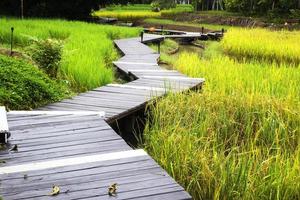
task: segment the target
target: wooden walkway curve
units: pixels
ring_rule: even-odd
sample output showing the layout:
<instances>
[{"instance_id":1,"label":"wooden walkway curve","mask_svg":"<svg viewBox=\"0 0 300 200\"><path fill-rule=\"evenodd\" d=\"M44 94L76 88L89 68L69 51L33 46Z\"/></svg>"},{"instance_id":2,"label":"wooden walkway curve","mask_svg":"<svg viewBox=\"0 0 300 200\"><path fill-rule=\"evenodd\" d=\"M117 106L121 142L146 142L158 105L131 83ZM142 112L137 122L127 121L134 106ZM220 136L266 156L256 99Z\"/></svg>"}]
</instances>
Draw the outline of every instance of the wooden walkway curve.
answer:
<instances>
[{"instance_id":1,"label":"wooden walkway curve","mask_svg":"<svg viewBox=\"0 0 300 200\"><path fill-rule=\"evenodd\" d=\"M9 146L6 150L0 152L0 160L4 161L0 168L0 193L5 200L16 199L53 199L50 193L53 185L58 185L61 193L54 198L59 199L191 199L190 195L177 183L143 150L134 150L107 124L121 118L139 109L153 98L162 96L171 91L179 92L202 86L204 79L190 78L176 71L163 69L156 63L160 55L141 42L139 38L115 40L116 46L123 52L124 56L114 63L118 70L127 76L133 77L134 81L124 84L110 84L62 101L45 106L36 111L20 112L8 112L7 116L11 135ZM117 195L113 197L108 195L108 186L113 183L118 183ZM161 36L145 34L143 43L151 42L162 39Z\"/></svg>"}]
</instances>

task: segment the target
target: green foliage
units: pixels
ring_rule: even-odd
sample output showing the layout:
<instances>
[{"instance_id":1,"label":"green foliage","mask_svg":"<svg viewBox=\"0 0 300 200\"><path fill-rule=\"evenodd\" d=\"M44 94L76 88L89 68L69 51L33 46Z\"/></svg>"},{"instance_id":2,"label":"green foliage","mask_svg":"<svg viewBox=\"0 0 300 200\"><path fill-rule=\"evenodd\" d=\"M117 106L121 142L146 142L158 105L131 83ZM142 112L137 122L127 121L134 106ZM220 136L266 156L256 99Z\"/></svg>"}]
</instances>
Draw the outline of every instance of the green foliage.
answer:
<instances>
[{"instance_id":1,"label":"green foliage","mask_svg":"<svg viewBox=\"0 0 300 200\"><path fill-rule=\"evenodd\" d=\"M62 49L63 47L61 42L56 40L51 39L48 39L44 40L35 40L33 44L34 45L30 45L29 52L32 58L42 70L43 70L50 76L55 78L57 76L57 72L60 64L62 53Z\"/></svg>"},{"instance_id":2,"label":"green foliage","mask_svg":"<svg viewBox=\"0 0 300 200\"><path fill-rule=\"evenodd\" d=\"M73 19L82 19L88 17L92 9L96 9L100 1L96 0L62 0L64 1L56 0L24 0L24 11L25 17L55 17ZM0 14L8 15L12 15L19 16L21 8L20 0L0 0Z\"/></svg>"},{"instance_id":3,"label":"green foliage","mask_svg":"<svg viewBox=\"0 0 300 200\"><path fill-rule=\"evenodd\" d=\"M166 9L175 8L176 6L176 5L175 1L171 0L155 0L154 2L158 4L161 10L162 9Z\"/></svg>"},{"instance_id":4,"label":"green foliage","mask_svg":"<svg viewBox=\"0 0 300 200\"><path fill-rule=\"evenodd\" d=\"M5 106L10 109L29 109L37 107L52 102L57 101L69 95L66 85L62 83L58 83L51 79L37 68L23 61L8 57L0 55L0 104Z\"/></svg>"},{"instance_id":5,"label":"green foliage","mask_svg":"<svg viewBox=\"0 0 300 200\"><path fill-rule=\"evenodd\" d=\"M151 10L154 12L159 12L161 10L159 2L155 1L154 0L151 4Z\"/></svg>"},{"instance_id":6,"label":"green foliage","mask_svg":"<svg viewBox=\"0 0 300 200\"><path fill-rule=\"evenodd\" d=\"M266 15L266 14L270 17L289 16L287 15L291 14L290 9L299 9L300 7L299 1L287 0L276 1L272 0L259 0L261 1L255 0L256 1L250 0L224 0L226 10L231 11L240 12L248 14L257 14Z\"/></svg>"},{"instance_id":7,"label":"green foliage","mask_svg":"<svg viewBox=\"0 0 300 200\"><path fill-rule=\"evenodd\" d=\"M230 57L224 54L223 45L216 42L209 44L202 57L195 53L187 52L181 53L174 64L174 68L192 77L204 77L206 82L201 93L191 92L184 94L171 94L165 99L150 107L153 117L149 121L145 131L146 147L149 154L192 194L194 199L300 199L300 193L300 102L300 69L284 61L280 62L265 62L259 58L267 51L254 51L250 44L243 49L253 53L252 57L245 60L239 59L239 54L234 54ZM287 35L269 31L261 36L265 42L261 46L267 45L272 42L278 45L279 38L285 38L288 42L295 34ZM237 43L232 43L232 47L243 45L243 41L249 41L253 39L251 35L235 34L241 30L237 29L236 31L229 31L225 37L234 37ZM292 52L295 46L288 45L283 51ZM297 54L290 54L291 58L297 59ZM273 45L274 52L278 52L276 45ZM278 38L274 41L274 35Z\"/></svg>"},{"instance_id":8,"label":"green foliage","mask_svg":"<svg viewBox=\"0 0 300 200\"><path fill-rule=\"evenodd\" d=\"M113 4L108 6L107 7L106 5L105 10L113 11L120 10L129 10L131 11L138 10L142 11L141 10L149 11L151 10L151 6L148 4L131 4L125 5L117 4Z\"/></svg>"},{"instance_id":9,"label":"green foliage","mask_svg":"<svg viewBox=\"0 0 300 200\"><path fill-rule=\"evenodd\" d=\"M300 16L300 9L290 9L290 17L293 18L297 19L298 18L299 20Z\"/></svg>"}]
</instances>

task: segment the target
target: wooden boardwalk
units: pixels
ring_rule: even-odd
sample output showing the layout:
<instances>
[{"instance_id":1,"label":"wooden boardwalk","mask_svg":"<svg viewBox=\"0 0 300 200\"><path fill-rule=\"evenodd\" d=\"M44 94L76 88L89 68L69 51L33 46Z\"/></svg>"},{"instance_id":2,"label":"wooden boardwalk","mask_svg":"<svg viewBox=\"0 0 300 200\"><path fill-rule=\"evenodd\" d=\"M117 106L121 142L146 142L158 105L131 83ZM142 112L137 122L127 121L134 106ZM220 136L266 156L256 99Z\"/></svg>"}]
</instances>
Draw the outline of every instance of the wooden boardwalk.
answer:
<instances>
[{"instance_id":1,"label":"wooden boardwalk","mask_svg":"<svg viewBox=\"0 0 300 200\"><path fill-rule=\"evenodd\" d=\"M143 30L147 33L156 33L158 34L167 33L166 35L162 35L163 38L180 39L188 39L197 40L195 39L202 40L209 40L207 39L217 40L223 37L224 32L224 28L222 31L211 31L206 33L198 32L189 32L173 30L163 29L152 29L146 28Z\"/></svg>"},{"instance_id":2,"label":"wooden boardwalk","mask_svg":"<svg viewBox=\"0 0 300 200\"><path fill-rule=\"evenodd\" d=\"M125 75L134 78L131 82L124 84L110 84L62 101L41 108L36 111L20 112L11 112L7 114L10 134L9 145L5 150L0 152L0 160L5 161L0 168L0 178L1 182L0 189L1 196L5 199L49 199L53 198L50 194L53 185L60 186L60 194L54 198L58 199L191 199L188 193L179 185L146 153L142 150L134 150L107 124L124 117L142 108L148 102L157 97L161 97L170 91L178 92L201 87L205 80L186 77L178 72L163 69L157 63L159 55L140 41L140 37L115 41L116 46L121 50L124 56L114 63L118 70ZM108 186L113 183L117 183L117 194L114 198L108 195ZM146 34L143 41L150 42L163 39L159 36Z\"/></svg>"}]
</instances>

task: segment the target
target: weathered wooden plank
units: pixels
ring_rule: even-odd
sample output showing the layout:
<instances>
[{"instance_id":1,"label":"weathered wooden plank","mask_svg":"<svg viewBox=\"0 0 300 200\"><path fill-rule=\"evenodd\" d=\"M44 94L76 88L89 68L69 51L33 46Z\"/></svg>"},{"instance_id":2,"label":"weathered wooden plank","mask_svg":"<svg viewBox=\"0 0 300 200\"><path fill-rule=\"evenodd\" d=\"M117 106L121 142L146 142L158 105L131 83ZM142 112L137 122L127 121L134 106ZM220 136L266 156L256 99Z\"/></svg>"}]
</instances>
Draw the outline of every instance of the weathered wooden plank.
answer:
<instances>
[{"instance_id":1,"label":"weathered wooden plank","mask_svg":"<svg viewBox=\"0 0 300 200\"><path fill-rule=\"evenodd\" d=\"M158 167L153 169L147 168L146 169L150 170L150 174L144 171L134 169L135 171L126 172L126 176L118 174L116 175L112 171L112 175L105 179L101 178L98 174L89 176L88 178L82 177L73 178L71 182L69 179L62 181L51 181L34 183L27 183L19 185L10 186L8 187L2 188L4 195L15 195L22 192L25 193L32 190L39 189L49 190L49 185L59 183L59 185L62 189L62 192L66 187L71 192L86 190L92 188L108 187L110 181L116 181L120 184L136 183L138 179L138 181L142 181L157 180L161 178L162 176L158 174L153 173L159 173Z\"/></svg>"},{"instance_id":2,"label":"weathered wooden plank","mask_svg":"<svg viewBox=\"0 0 300 200\"><path fill-rule=\"evenodd\" d=\"M106 114L106 116L109 116L112 112L112 114L116 114L116 115L125 111L125 109L119 109L106 107L88 106L84 106L72 104L64 103L54 103L56 104L51 104L48 106L44 106L45 110L49 109L56 110L81 110L96 111L103 110Z\"/></svg>"},{"instance_id":3,"label":"weathered wooden plank","mask_svg":"<svg viewBox=\"0 0 300 200\"><path fill-rule=\"evenodd\" d=\"M155 194L168 193L172 191L183 191L181 187L176 184L169 183L169 179L165 178L157 179L149 179L145 178L137 181L135 177L131 177L123 181L118 179L116 180L120 182L118 188L118 199L121 198L121 199L131 197L140 196L144 194L142 193ZM71 186L61 186L62 193L55 198L63 199L67 198L76 199L85 199L91 197L97 197L101 199L105 199L109 198L107 191L110 183L98 186L99 182L93 182L86 185L79 185L71 187ZM48 195L51 190L52 185L48 185L48 188L44 189L33 190L24 192L20 194L13 195L9 195L5 196L5 199L47 199L54 198ZM69 190L68 194L64 194L63 191L66 191ZM161 188L161 190L158 189Z\"/></svg>"},{"instance_id":4,"label":"weathered wooden plank","mask_svg":"<svg viewBox=\"0 0 300 200\"><path fill-rule=\"evenodd\" d=\"M118 103L114 102L110 102L106 101L107 102L97 101L88 101L70 100L65 100L61 102L60 103L60 104L65 105L70 105L68 104L75 105L84 106L97 107L100 109L103 107L108 108L124 110L126 110L130 108L134 107L139 104L135 103L129 102L128 101L123 103L123 104Z\"/></svg>"},{"instance_id":5,"label":"weathered wooden plank","mask_svg":"<svg viewBox=\"0 0 300 200\"><path fill-rule=\"evenodd\" d=\"M140 87L142 88L134 87L136 88L130 87L126 87L127 84L108 84L108 85L102 88L94 90L96 91L105 92L115 93L124 94L131 94L139 96L145 96L149 95L150 91L147 89Z\"/></svg>"},{"instance_id":6,"label":"weathered wooden plank","mask_svg":"<svg viewBox=\"0 0 300 200\"><path fill-rule=\"evenodd\" d=\"M18 165L3 167L0 168L0 174L6 174L19 173L40 170L44 170L59 167L72 166L76 165L92 163L97 162L105 162L111 160L125 159L135 157L140 157L147 156L147 154L144 150L138 149L140 150L133 150L121 151L103 154L99 154L70 158L57 159L53 160L40 162L26 163Z\"/></svg>"},{"instance_id":7,"label":"weathered wooden plank","mask_svg":"<svg viewBox=\"0 0 300 200\"><path fill-rule=\"evenodd\" d=\"M23 179L24 174L20 174L18 179L11 177L8 179L4 179L4 183L8 180L15 180L13 184L13 185L2 184L1 189L4 193L5 199L22 198L30 198L39 199L47 198L47 195L53 184L59 185L62 191L69 190L67 197L63 193L56 198L83 198L96 197L108 198L107 193L107 189L108 185L114 182L118 182L118 197L126 198L130 196L134 198L145 193L151 195L170 194L175 191L179 191L183 192L183 189L174 182L165 172L160 169L152 159L143 160L145 157L141 157L135 162L135 158L128 162L125 159L109 161L108 165L99 163L92 164L92 166L87 166L83 168L79 166L73 166L65 168L64 172L59 172L60 168L53 169L49 172L53 174L47 174L47 171L42 175L32 177L31 171L28 174L27 179ZM161 190L156 188L169 188L166 190ZM33 171L32 173L41 173L39 172ZM75 167L75 171L70 168ZM3 189L3 185L7 185ZM13 190L9 189L13 186ZM85 174L78 173L79 171ZM71 170L70 173L66 171Z\"/></svg>"},{"instance_id":8,"label":"weathered wooden plank","mask_svg":"<svg viewBox=\"0 0 300 200\"><path fill-rule=\"evenodd\" d=\"M30 133L31 137L35 135L38 135L42 137L44 135L53 134L61 132L64 132L78 130L86 130L90 128L95 128L110 129L110 126L108 125L104 122L100 121L97 119L94 120L80 121L80 123L72 123L64 124L66 123L60 124L54 124L52 125L39 127L39 126L34 127L30 127L30 131L28 128L21 126L17 126L12 129L11 130L15 133L12 137L13 140L14 136L14 135L18 133L18 137L22 137L20 136L27 134L25 133ZM10 120L8 124L11 124Z\"/></svg>"},{"instance_id":9,"label":"weathered wooden plank","mask_svg":"<svg viewBox=\"0 0 300 200\"><path fill-rule=\"evenodd\" d=\"M127 99L129 101L135 100L137 101L144 100L145 102L145 98L142 96L137 95L133 94L119 94L106 92L96 91L91 91L89 92L84 94L78 95L80 96L97 97L100 99L106 99L110 98L115 99Z\"/></svg>"},{"instance_id":10,"label":"weathered wooden plank","mask_svg":"<svg viewBox=\"0 0 300 200\"><path fill-rule=\"evenodd\" d=\"M77 142L77 141L82 142L93 140L104 141L109 140L122 139L116 134L112 134L111 130L103 130L99 128L93 128L95 129L90 129L82 131L69 131L70 134L58 134L52 138L51 135L47 135L43 137L35 138L30 137L22 140L17 137L15 137L16 139L11 140L12 145L13 144L19 144L19 146L26 147L36 146L47 145L63 145L64 143ZM47 140L44 140L46 136Z\"/></svg>"},{"instance_id":11,"label":"weathered wooden plank","mask_svg":"<svg viewBox=\"0 0 300 200\"><path fill-rule=\"evenodd\" d=\"M28 119L26 120L9 123L12 130L14 130L15 127L19 129L20 128L24 129L27 128L40 127L45 126L49 126L50 123L52 125L50 126L55 126L59 125L76 123L88 121L93 120L97 120L101 121L101 118L97 116L84 117L80 117L71 115L69 116L58 116L54 118L47 118L45 115L43 118L32 120Z\"/></svg>"},{"instance_id":12,"label":"weathered wooden plank","mask_svg":"<svg viewBox=\"0 0 300 200\"><path fill-rule=\"evenodd\" d=\"M104 163L97 162L85 164L75 165L62 167L58 167L45 170L41 170L29 171L25 173L17 173L0 175L2 181L15 181L9 186L16 185L21 185L27 183L33 184L33 180L40 180L40 183L46 183L49 181L54 181L63 180L67 183L73 183L69 180L83 177L90 177L94 175L98 177L99 180L104 180L108 178L107 175L112 173L112 176L121 177L126 177L127 175L120 172L125 171L129 173L128 176L131 176L136 171L143 171L154 167L159 168L153 161L149 156L144 157L140 157L133 157L125 159L121 159L109 160ZM160 169L156 174L166 175L166 173ZM24 179L24 174L28 174L28 179ZM0 188L5 187L4 185L0 185ZM62 178L61 174L65 175ZM152 172L148 172L151 174ZM77 172L80 171L80 173Z\"/></svg>"},{"instance_id":13,"label":"weathered wooden plank","mask_svg":"<svg viewBox=\"0 0 300 200\"><path fill-rule=\"evenodd\" d=\"M100 112L102 111L97 112L93 111L10 111L9 114L12 115L32 115L36 116L43 115L52 116L55 115L53 116L69 115L67 116L74 115L85 116L94 115L98 116L102 118L105 116L105 112Z\"/></svg>"}]
</instances>

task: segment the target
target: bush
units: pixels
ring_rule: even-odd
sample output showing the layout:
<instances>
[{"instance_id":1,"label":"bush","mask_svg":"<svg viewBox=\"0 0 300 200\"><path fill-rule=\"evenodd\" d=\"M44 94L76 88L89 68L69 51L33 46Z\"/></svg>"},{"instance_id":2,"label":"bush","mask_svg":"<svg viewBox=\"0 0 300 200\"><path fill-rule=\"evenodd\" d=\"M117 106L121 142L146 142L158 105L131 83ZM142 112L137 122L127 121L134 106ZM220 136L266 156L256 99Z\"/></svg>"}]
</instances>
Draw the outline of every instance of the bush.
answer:
<instances>
[{"instance_id":1,"label":"bush","mask_svg":"<svg viewBox=\"0 0 300 200\"><path fill-rule=\"evenodd\" d=\"M300 9L291 9L290 12L291 13L290 16L292 18L298 19L297 18L299 19L300 17Z\"/></svg>"},{"instance_id":2,"label":"bush","mask_svg":"<svg viewBox=\"0 0 300 200\"><path fill-rule=\"evenodd\" d=\"M151 10L154 12L159 12L160 11L160 7L159 2L155 1L151 3Z\"/></svg>"},{"instance_id":3,"label":"bush","mask_svg":"<svg viewBox=\"0 0 300 200\"><path fill-rule=\"evenodd\" d=\"M51 39L48 39L44 40L35 40L33 44L34 45L30 45L29 52L32 58L42 70L46 72L49 76L54 77L56 77L62 54L62 43L59 41Z\"/></svg>"},{"instance_id":4,"label":"bush","mask_svg":"<svg viewBox=\"0 0 300 200\"><path fill-rule=\"evenodd\" d=\"M160 9L166 9L175 8L176 6L176 5L175 1L165 0L158 0L156 1L159 5Z\"/></svg>"},{"instance_id":5,"label":"bush","mask_svg":"<svg viewBox=\"0 0 300 200\"><path fill-rule=\"evenodd\" d=\"M58 83L48 78L49 77L37 68L23 61L1 55L0 56L0 105L3 105L10 109L31 109L52 102L57 101L69 95L66 85L62 83Z\"/></svg>"}]
</instances>

